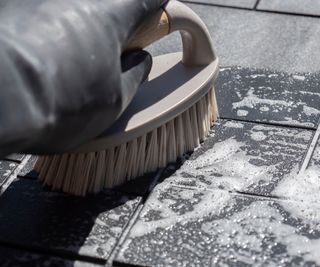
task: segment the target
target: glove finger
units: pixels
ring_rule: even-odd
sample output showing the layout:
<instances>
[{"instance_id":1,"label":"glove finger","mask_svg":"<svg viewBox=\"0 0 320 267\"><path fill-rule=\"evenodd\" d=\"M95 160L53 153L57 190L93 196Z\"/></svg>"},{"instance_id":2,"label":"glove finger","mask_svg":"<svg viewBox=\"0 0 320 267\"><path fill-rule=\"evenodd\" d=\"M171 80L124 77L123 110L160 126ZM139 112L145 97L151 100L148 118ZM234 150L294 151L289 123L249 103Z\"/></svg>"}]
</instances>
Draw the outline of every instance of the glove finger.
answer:
<instances>
[{"instance_id":1,"label":"glove finger","mask_svg":"<svg viewBox=\"0 0 320 267\"><path fill-rule=\"evenodd\" d=\"M152 57L148 52L144 51L137 51L124 54L121 59L122 71L122 91L123 103L122 110L124 110L129 104L136 93L138 88L140 84L146 80L150 72L152 65Z\"/></svg>"}]
</instances>

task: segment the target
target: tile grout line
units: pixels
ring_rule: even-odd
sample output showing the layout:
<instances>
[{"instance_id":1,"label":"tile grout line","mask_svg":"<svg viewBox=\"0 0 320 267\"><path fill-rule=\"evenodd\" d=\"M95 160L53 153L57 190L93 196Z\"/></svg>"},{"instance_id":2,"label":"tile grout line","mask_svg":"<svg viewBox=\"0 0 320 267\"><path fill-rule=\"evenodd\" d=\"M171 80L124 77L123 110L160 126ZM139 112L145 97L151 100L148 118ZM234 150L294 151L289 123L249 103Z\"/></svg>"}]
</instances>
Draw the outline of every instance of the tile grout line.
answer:
<instances>
[{"instance_id":1,"label":"tile grout line","mask_svg":"<svg viewBox=\"0 0 320 267\"><path fill-rule=\"evenodd\" d=\"M266 121L257 121L245 119L236 118L232 118L220 116L219 119L223 120L234 121L249 123L260 124L264 125L268 125L278 127L290 128L297 129L306 130L315 131L318 130L312 127L297 125L293 125L281 123Z\"/></svg>"},{"instance_id":2,"label":"tile grout line","mask_svg":"<svg viewBox=\"0 0 320 267\"><path fill-rule=\"evenodd\" d=\"M256 0L256 2L253 9L256 11L258 6L260 2L260 0Z\"/></svg>"},{"instance_id":3,"label":"tile grout line","mask_svg":"<svg viewBox=\"0 0 320 267\"><path fill-rule=\"evenodd\" d=\"M307 168L313 155L315 149L320 135L320 119L319 122L318 127L317 129L310 144L307 152L303 162L302 164L299 172L298 175L302 174Z\"/></svg>"},{"instance_id":4,"label":"tile grout line","mask_svg":"<svg viewBox=\"0 0 320 267\"><path fill-rule=\"evenodd\" d=\"M278 200L282 200L282 198L274 195L262 195L261 193L261 195L257 193L247 192L236 190L230 192L231 194L235 194L236 192L236 194L248 197L259 198L272 201Z\"/></svg>"},{"instance_id":5,"label":"tile grout line","mask_svg":"<svg viewBox=\"0 0 320 267\"><path fill-rule=\"evenodd\" d=\"M212 192L217 191L224 191L229 193L230 194L234 195L251 197L265 199L272 201L273 200L282 200L282 198L277 196L271 195L268 196L264 195L260 195L255 193L249 192L245 192L234 189L233 191L232 189L230 190L217 188L199 187L195 187L182 185L176 184L172 184L172 186L178 188L182 189L195 190L207 190Z\"/></svg>"},{"instance_id":6,"label":"tile grout line","mask_svg":"<svg viewBox=\"0 0 320 267\"><path fill-rule=\"evenodd\" d=\"M300 202L297 200L286 197L280 197L275 195L269 194L271 195L264 195L250 192L246 192L237 190L230 190L215 188L210 188L200 187L202 188L196 187L186 186L182 185L172 184L172 186L178 188L182 189L195 190L207 190L213 192L218 191L222 191L227 192L232 195L238 196L239 197L244 196L250 198L258 198L262 200L271 201L291 201Z\"/></svg>"},{"instance_id":7,"label":"tile grout line","mask_svg":"<svg viewBox=\"0 0 320 267\"><path fill-rule=\"evenodd\" d=\"M131 218L125 227L120 236L117 243L111 252L109 258L108 256L107 262L113 266L116 257L120 251L122 246L126 240L128 236L130 231L137 221L139 217L144 206L144 204L151 192L158 183L159 180L163 173L166 168L162 168L157 171L157 172L154 178L154 180L150 185L148 191L145 196L140 196L142 201L141 200L141 205L138 205L138 206L131 217Z\"/></svg>"},{"instance_id":8,"label":"tile grout line","mask_svg":"<svg viewBox=\"0 0 320 267\"><path fill-rule=\"evenodd\" d=\"M134 213L129 221L125 227L122 233L119 238L117 243L111 252L108 258L107 259L107 263L111 264L113 267L114 262L116 261L116 257L119 253L125 241L126 241L130 231L137 221L142 210L144 206L143 204L137 207Z\"/></svg>"},{"instance_id":9,"label":"tile grout line","mask_svg":"<svg viewBox=\"0 0 320 267\"><path fill-rule=\"evenodd\" d=\"M268 13L281 15L294 16L299 17L318 18L319 20L320 16L320 15L314 15L310 14L298 13L282 11L271 10L263 9L257 9L244 7L236 6L229 6L221 4L208 3L204 2L197 2L190 0L182 0L182 2L190 4L199 5L209 6L221 8L235 9L239 10L243 10L252 11L260 13Z\"/></svg>"},{"instance_id":10,"label":"tile grout line","mask_svg":"<svg viewBox=\"0 0 320 267\"><path fill-rule=\"evenodd\" d=\"M294 16L299 17L316 18L320 19L320 15L316 15L303 13L298 13L286 11L279 11L275 10L261 9L263 8L255 10L255 11L263 13L268 13L282 15Z\"/></svg>"},{"instance_id":11,"label":"tile grout line","mask_svg":"<svg viewBox=\"0 0 320 267\"><path fill-rule=\"evenodd\" d=\"M196 2L192 0L181 0L181 2L188 3L188 4L201 5L216 7L227 8L232 9L245 10L250 11L254 10L252 8L236 6L231 6L220 4L209 3L203 2Z\"/></svg>"}]
</instances>

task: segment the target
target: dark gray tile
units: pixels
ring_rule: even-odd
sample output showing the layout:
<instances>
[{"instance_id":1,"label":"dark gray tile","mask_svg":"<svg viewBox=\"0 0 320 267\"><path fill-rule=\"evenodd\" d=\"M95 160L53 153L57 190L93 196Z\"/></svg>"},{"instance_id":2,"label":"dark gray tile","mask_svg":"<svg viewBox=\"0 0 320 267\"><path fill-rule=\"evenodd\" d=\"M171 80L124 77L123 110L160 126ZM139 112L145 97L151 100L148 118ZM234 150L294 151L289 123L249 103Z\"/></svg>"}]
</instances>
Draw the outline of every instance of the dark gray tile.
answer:
<instances>
[{"instance_id":1,"label":"dark gray tile","mask_svg":"<svg viewBox=\"0 0 320 267\"><path fill-rule=\"evenodd\" d=\"M11 161L7 161L4 160L0 161L0 188L6 180L7 180L18 165L17 163Z\"/></svg>"},{"instance_id":2,"label":"dark gray tile","mask_svg":"<svg viewBox=\"0 0 320 267\"><path fill-rule=\"evenodd\" d=\"M261 10L265 10L283 12L300 14L315 15L320 16L320 1L318 0L261 0L257 8Z\"/></svg>"},{"instance_id":3,"label":"dark gray tile","mask_svg":"<svg viewBox=\"0 0 320 267\"><path fill-rule=\"evenodd\" d=\"M237 66L262 69L267 68L290 73L301 72L316 72L320 70L320 51L319 47L320 37L320 24L317 18L300 17L269 13L260 12L256 12L204 5L188 4L204 21L208 27L213 39L220 60L221 66ZM148 49L155 55L171 52L181 51L180 37L179 34L173 34L152 46Z\"/></svg>"},{"instance_id":4,"label":"dark gray tile","mask_svg":"<svg viewBox=\"0 0 320 267\"><path fill-rule=\"evenodd\" d=\"M255 5L257 0L192 0L188 0L184 2L187 2L200 3L211 4L215 4L225 6L229 6L247 8L254 8ZM183 2L185 1L181 1Z\"/></svg>"},{"instance_id":5,"label":"dark gray tile","mask_svg":"<svg viewBox=\"0 0 320 267\"><path fill-rule=\"evenodd\" d=\"M233 191L237 191L267 196L271 196L278 185L282 180L297 174L314 131L243 122L231 121L222 121L214 127L210 136L172 176L165 180L166 183L197 188L204 188L223 189Z\"/></svg>"},{"instance_id":6,"label":"dark gray tile","mask_svg":"<svg viewBox=\"0 0 320 267\"><path fill-rule=\"evenodd\" d=\"M102 264L97 264L80 261L76 261L64 259L58 257L28 252L21 250L3 247L0 247L0 265L3 267L21 266L26 267L30 266L37 267L49 266L52 267L56 266L57 267L92 267L105 266Z\"/></svg>"},{"instance_id":7,"label":"dark gray tile","mask_svg":"<svg viewBox=\"0 0 320 267\"><path fill-rule=\"evenodd\" d=\"M312 220L298 212L301 207L293 201L277 200L232 194L224 190L192 189L171 186L167 185L158 186L146 203L136 223L132 228L115 261L148 266L299 266L320 266L320 256L318 252L320 241L320 206L312 209L318 216Z\"/></svg>"},{"instance_id":8,"label":"dark gray tile","mask_svg":"<svg viewBox=\"0 0 320 267\"><path fill-rule=\"evenodd\" d=\"M217 98L219 105L220 116L223 117L254 121L268 122L285 125L308 127L317 128L320 115L320 73L310 74L289 74L265 70L259 70L236 67L222 68L216 84Z\"/></svg>"},{"instance_id":9,"label":"dark gray tile","mask_svg":"<svg viewBox=\"0 0 320 267\"><path fill-rule=\"evenodd\" d=\"M3 193L0 199L0 241L13 243L19 245L36 247L50 251L65 251L70 254L88 256L103 259L107 259L117 243L120 236L130 220L141 200L140 198L109 191L94 196L92 195L84 198L68 196L63 194L49 192L45 189L36 181L25 179L18 179Z\"/></svg>"}]
</instances>

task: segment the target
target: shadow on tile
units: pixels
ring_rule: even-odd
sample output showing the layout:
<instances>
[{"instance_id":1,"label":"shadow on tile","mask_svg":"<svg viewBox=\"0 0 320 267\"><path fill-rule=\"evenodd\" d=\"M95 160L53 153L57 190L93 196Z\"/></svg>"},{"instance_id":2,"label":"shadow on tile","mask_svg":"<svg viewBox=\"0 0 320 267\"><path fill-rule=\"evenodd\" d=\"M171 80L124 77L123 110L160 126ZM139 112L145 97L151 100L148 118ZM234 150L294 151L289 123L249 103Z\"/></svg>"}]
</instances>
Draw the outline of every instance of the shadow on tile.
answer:
<instances>
[{"instance_id":1,"label":"shadow on tile","mask_svg":"<svg viewBox=\"0 0 320 267\"><path fill-rule=\"evenodd\" d=\"M58 193L49 192L45 189L36 181L25 179L18 179L4 192L0 198L0 241L5 242L44 249L51 251L60 251L75 255L82 255L94 258L103 259L107 259L117 243L119 238L140 202L142 198L110 191L106 191L100 194L93 196L89 196L85 198L73 197Z\"/></svg>"},{"instance_id":2,"label":"shadow on tile","mask_svg":"<svg viewBox=\"0 0 320 267\"><path fill-rule=\"evenodd\" d=\"M113 191L117 191L126 194L141 196L146 196L152 189L152 188L157 181L159 172L154 172L132 180L127 182L124 184L113 189ZM19 178L30 179L38 180L38 173L33 170L34 165L37 159L37 157L35 156L31 156L27 163L25 164L18 175Z\"/></svg>"},{"instance_id":3,"label":"shadow on tile","mask_svg":"<svg viewBox=\"0 0 320 267\"><path fill-rule=\"evenodd\" d=\"M105 264L98 264L85 262L76 260L77 261L65 259L53 256L34 253L35 252L29 252L13 248L4 247L0 246L0 263L2 267L8 266L12 266L27 267L31 266L36 267L50 266L51 267L92 267L105 266Z\"/></svg>"}]
</instances>

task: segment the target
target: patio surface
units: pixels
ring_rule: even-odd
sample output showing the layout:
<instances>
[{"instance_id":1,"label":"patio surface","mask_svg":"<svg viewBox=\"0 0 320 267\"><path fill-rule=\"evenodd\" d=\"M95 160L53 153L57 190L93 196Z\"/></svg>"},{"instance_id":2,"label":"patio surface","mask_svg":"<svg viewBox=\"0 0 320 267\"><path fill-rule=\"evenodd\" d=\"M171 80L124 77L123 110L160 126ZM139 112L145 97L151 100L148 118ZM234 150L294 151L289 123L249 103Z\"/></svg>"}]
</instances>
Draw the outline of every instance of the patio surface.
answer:
<instances>
[{"instance_id":1,"label":"patio surface","mask_svg":"<svg viewBox=\"0 0 320 267\"><path fill-rule=\"evenodd\" d=\"M54 192L50 192L39 184L32 169L36 157L25 155L13 155L0 162L0 266L233 266L320 266L320 143L318 139L320 131L320 0L195 0L184 2L201 16L210 30L221 64L221 71L215 86L219 105L220 118L209 137L193 154L157 173L95 196L77 198ZM178 34L173 34L148 49L154 55L179 51L181 46Z\"/></svg>"}]
</instances>

